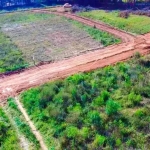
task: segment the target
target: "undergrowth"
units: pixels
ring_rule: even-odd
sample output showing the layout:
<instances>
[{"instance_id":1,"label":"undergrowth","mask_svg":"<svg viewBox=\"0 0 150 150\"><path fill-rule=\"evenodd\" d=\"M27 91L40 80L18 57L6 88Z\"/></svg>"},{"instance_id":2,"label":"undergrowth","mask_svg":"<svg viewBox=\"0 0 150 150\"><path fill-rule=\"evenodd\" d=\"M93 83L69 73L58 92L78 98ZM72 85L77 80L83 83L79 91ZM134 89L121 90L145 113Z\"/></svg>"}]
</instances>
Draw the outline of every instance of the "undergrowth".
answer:
<instances>
[{"instance_id":1,"label":"undergrowth","mask_svg":"<svg viewBox=\"0 0 150 150\"><path fill-rule=\"evenodd\" d=\"M136 54L134 59L127 62L118 63L114 66L110 66L88 73L84 73L76 74L67 78L66 79L48 83L38 87L29 89L21 94L21 100L28 113L33 120L35 124L44 137L49 148L58 149L64 149L68 150L73 149L75 150L80 149L87 149L91 150L98 149L150 149L149 135L150 117L150 65L149 67L150 57L143 58Z\"/></svg>"},{"instance_id":2,"label":"undergrowth","mask_svg":"<svg viewBox=\"0 0 150 150\"><path fill-rule=\"evenodd\" d=\"M0 108L0 150L19 150L21 149L19 144L19 140L17 136L17 134L15 130L11 124L8 118L2 108Z\"/></svg>"},{"instance_id":3,"label":"undergrowth","mask_svg":"<svg viewBox=\"0 0 150 150\"><path fill-rule=\"evenodd\" d=\"M41 149L40 148L39 142L37 140L35 136L32 132L30 128L26 122L19 109L18 108L17 104L16 104L14 99L13 98L9 98L8 101L8 103L6 109L9 113L9 114L14 122L16 127L18 128L19 132L21 132L25 137L31 144L30 147L32 147L32 149L37 150Z\"/></svg>"}]
</instances>

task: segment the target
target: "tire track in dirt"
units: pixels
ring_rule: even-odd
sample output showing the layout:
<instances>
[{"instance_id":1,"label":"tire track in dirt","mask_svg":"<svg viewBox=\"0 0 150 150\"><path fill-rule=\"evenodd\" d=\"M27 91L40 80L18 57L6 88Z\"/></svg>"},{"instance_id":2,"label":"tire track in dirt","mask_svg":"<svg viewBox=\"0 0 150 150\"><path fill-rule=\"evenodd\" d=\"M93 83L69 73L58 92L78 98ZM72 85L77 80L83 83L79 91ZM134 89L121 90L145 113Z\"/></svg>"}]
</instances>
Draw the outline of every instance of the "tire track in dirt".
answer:
<instances>
[{"instance_id":1,"label":"tire track in dirt","mask_svg":"<svg viewBox=\"0 0 150 150\"><path fill-rule=\"evenodd\" d=\"M10 96L14 96L21 92L22 91L32 87L40 85L49 81L60 79L61 79L79 72L85 72L89 71L109 65L117 63L117 62L126 60L132 56L137 51L144 55L150 53L150 34L146 34L145 36L139 36L135 38L134 36L116 29L112 29L112 27L109 28L107 24L107 32L111 31L109 32L112 34L116 31L116 35L120 36L124 42L124 43L107 47L103 49L101 49L94 51L89 52L64 60L53 63L43 65L36 67L31 68L22 72L8 76L4 76L4 78L0 78L0 96L1 102ZM92 26L96 23L88 19L83 20L85 19L82 18L82 23L84 20L84 23ZM70 18L72 15L72 19L78 19L78 16L73 15L69 14ZM102 27L101 24L96 24L96 25L99 29ZM67 15L68 17L68 14L61 13L61 15L65 16ZM37 13L41 12L43 13L43 9L42 11L36 10ZM47 13L47 11L45 12L44 10L44 13ZM56 15L60 15L60 12L59 14Z\"/></svg>"}]
</instances>

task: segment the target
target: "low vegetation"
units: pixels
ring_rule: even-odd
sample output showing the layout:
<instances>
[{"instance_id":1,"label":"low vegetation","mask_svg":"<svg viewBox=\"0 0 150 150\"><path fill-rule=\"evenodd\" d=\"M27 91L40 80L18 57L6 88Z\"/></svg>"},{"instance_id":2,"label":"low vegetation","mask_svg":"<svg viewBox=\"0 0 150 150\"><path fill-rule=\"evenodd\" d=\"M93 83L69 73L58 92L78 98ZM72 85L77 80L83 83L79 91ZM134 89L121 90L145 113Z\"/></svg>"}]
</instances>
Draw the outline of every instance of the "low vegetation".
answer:
<instances>
[{"instance_id":1,"label":"low vegetation","mask_svg":"<svg viewBox=\"0 0 150 150\"><path fill-rule=\"evenodd\" d=\"M8 113L7 116L8 114L11 118L14 124L14 125L16 128L20 133L20 134L26 138L28 147L32 150L39 150L40 148L39 143L34 135L31 130L27 123L22 115L22 114L18 108L18 107L14 99L13 98L9 98L8 101L7 106L6 104L5 109Z\"/></svg>"},{"instance_id":2,"label":"low vegetation","mask_svg":"<svg viewBox=\"0 0 150 150\"><path fill-rule=\"evenodd\" d=\"M81 23L70 19L69 21L78 27L84 30L94 39L98 41L104 46L108 46L113 44L120 43L121 41L121 40L116 38L112 35L106 32L102 31L100 31L100 30L93 27L87 26Z\"/></svg>"},{"instance_id":3,"label":"low vegetation","mask_svg":"<svg viewBox=\"0 0 150 150\"><path fill-rule=\"evenodd\" d=\"M11 124L8 118L2 108L0 108L0 150L19 150L21 149L19 144L19 140L17 136L17 134L14 128Z\"/></svg>"},{"instance_id":4,"label":"low vegetation","mask_svg":"<svg viewBox=\"0 0 150 150\"><path fill-rule=\"evenodd\" d=\"M143 58L136 52L135 58L125 63L119 63L114 66L110 66L88 73L84 73L76 74L65 79L45 84L39 87L29 89L21 94L21 100L28 113L43 136L47 144L50 149L64 149L68 150L73 149L88 149L92 150L97 149L150 149L150 134L149 136L150 128L150 75L150 71L149 67L150 61L150 56Z\"/></svg>"},{"instance_id":5,"label":"low vegetation","mask_svg":"<svg viewBox=\"0 0 150 150\"><path fill-rule=\"evenodd\" d=\"M96 11L85 12L79 13L79 15L95 20L102 21L113 26L126 31L138 34L144 34L150 32L150 18L146 16L132 15L131 13L129 17L119 17L120 14L119 11L111 11L95 10Z\"/></svg>"},{"instance_id":6,"label":"low vegetation","mask_svg":"<svg viewBox=\"0 0 150 150\"><path fill-rule=\"evenodd\" d=\"M12 71L22 69L28 66L27 62L26 64L23 58L22 54L17 47L11 40L8 36L4 35L0 30L0 73L6 72L8 71Z\"/></svg>"}]
</instances>

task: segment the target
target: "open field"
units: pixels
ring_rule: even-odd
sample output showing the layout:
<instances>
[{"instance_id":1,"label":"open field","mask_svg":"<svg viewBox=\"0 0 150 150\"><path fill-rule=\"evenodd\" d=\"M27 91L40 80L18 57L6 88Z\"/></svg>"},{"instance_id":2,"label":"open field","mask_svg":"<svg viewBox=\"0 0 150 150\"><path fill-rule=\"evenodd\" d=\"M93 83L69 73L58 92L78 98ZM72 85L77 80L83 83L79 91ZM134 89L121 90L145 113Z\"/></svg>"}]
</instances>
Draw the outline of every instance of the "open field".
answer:
<instances>
[{"instance_id":1,"label":"open field","mask_svg":"<svg viewBox=\"0 0 150 150\"><path fill-rule=\"evenodd\" d=\"M118 16L119 11L112 11L108 12L101 10L95 10L97 11L83 12L78 14L81 16L82 16L95 20L105 22L105 23L113 26L123 30L137 34L144 34L150 32L150 18L146 16L130 15L127 19L119 17Z\"/></svg>"},{"instance_id":2,"label":"open field","mask_svg":"<svg viewBox=\"0 0 150 150\"><path fill-rule=\"evenodd\" d=\"M0 15L0 20L1 32L4 39L0 38L0 43L2 43L3 49L0 51L2 54L4 49L6 52L0 57L5 57L1 61L0 72L11 71L26 67L29 65L33 65L42 62L48 62L60 60L73 56L78 55L81 53L91 50L99 49L112 44L120 42L115 38L111 35L105 32L100 31L95 29L91 27L86 27L88 26L80 24L77 22L72 22L66 19L59 16L56 16L52 14L44 14L40 13L40 14L28 12L20 12L18 13L13 13ZM9 47L5 45L7 44L5 40L9 41ZM9 58L11 61L10 63Z\"/></svg>"},{"instance_id":3,"label":"open field","mask_svg":"<svg viewBox=\"0 0 150 150\"><path fill-rule=\"evenodd\" d=\"M39 87L33 88L26 91L21 94L21 100L28 113L43 136L49 149L64 149L68 150L73 149L104 149L150 149L149 135L150 129L149 130L150 120L150 68L149 70L150 55L145 58L141 58L137 52L134 59L132 59L126 63L120 63L114 66L110 66L88 73L82 73L71 76L65 79L45 84Z\"/></svg>"}]
</instances>

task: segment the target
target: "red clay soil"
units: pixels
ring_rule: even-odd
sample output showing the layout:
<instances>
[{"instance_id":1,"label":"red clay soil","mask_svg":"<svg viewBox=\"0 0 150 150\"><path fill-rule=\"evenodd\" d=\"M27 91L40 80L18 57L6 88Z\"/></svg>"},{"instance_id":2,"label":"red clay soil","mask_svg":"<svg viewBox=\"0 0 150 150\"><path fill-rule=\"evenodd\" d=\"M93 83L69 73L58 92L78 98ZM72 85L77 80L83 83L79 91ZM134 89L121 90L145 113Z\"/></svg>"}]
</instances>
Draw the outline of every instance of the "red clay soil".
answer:
<instances>
[{"instance_id":1,"label":"red clay soil","mask_svg":"<svg viewBox=\"0 0 150 150\"><path fill-rule=\"evenodd\" d=\"M147 34L143 36L135 37L127 33L115 29L106 25L106 29L104 24L102 26L98 23L96 24L97 28L105 30L121 38L124 42L124 43L107 47L106 48L90 52L71 58L57 62L40 66L38 67L34 67L17 74L14 74L10 76L4 76L4 77L0 79L0 96L1 102L4 102L7 97L16 95L22 91L32 87L40 85L49 81L60 79L61 79L79 72L86 72L109 65L122 61L129 59L134 53L138 51L139 52L143 55L150 53L150 34ZM92 26L96 23L92 21L88 19L84 19L74 15L69 14L69 18L71 18ZM67 14L62 13L58 15L63 15L67 17L68 17L68 14Z\"/></svg>"}]
</instances>

